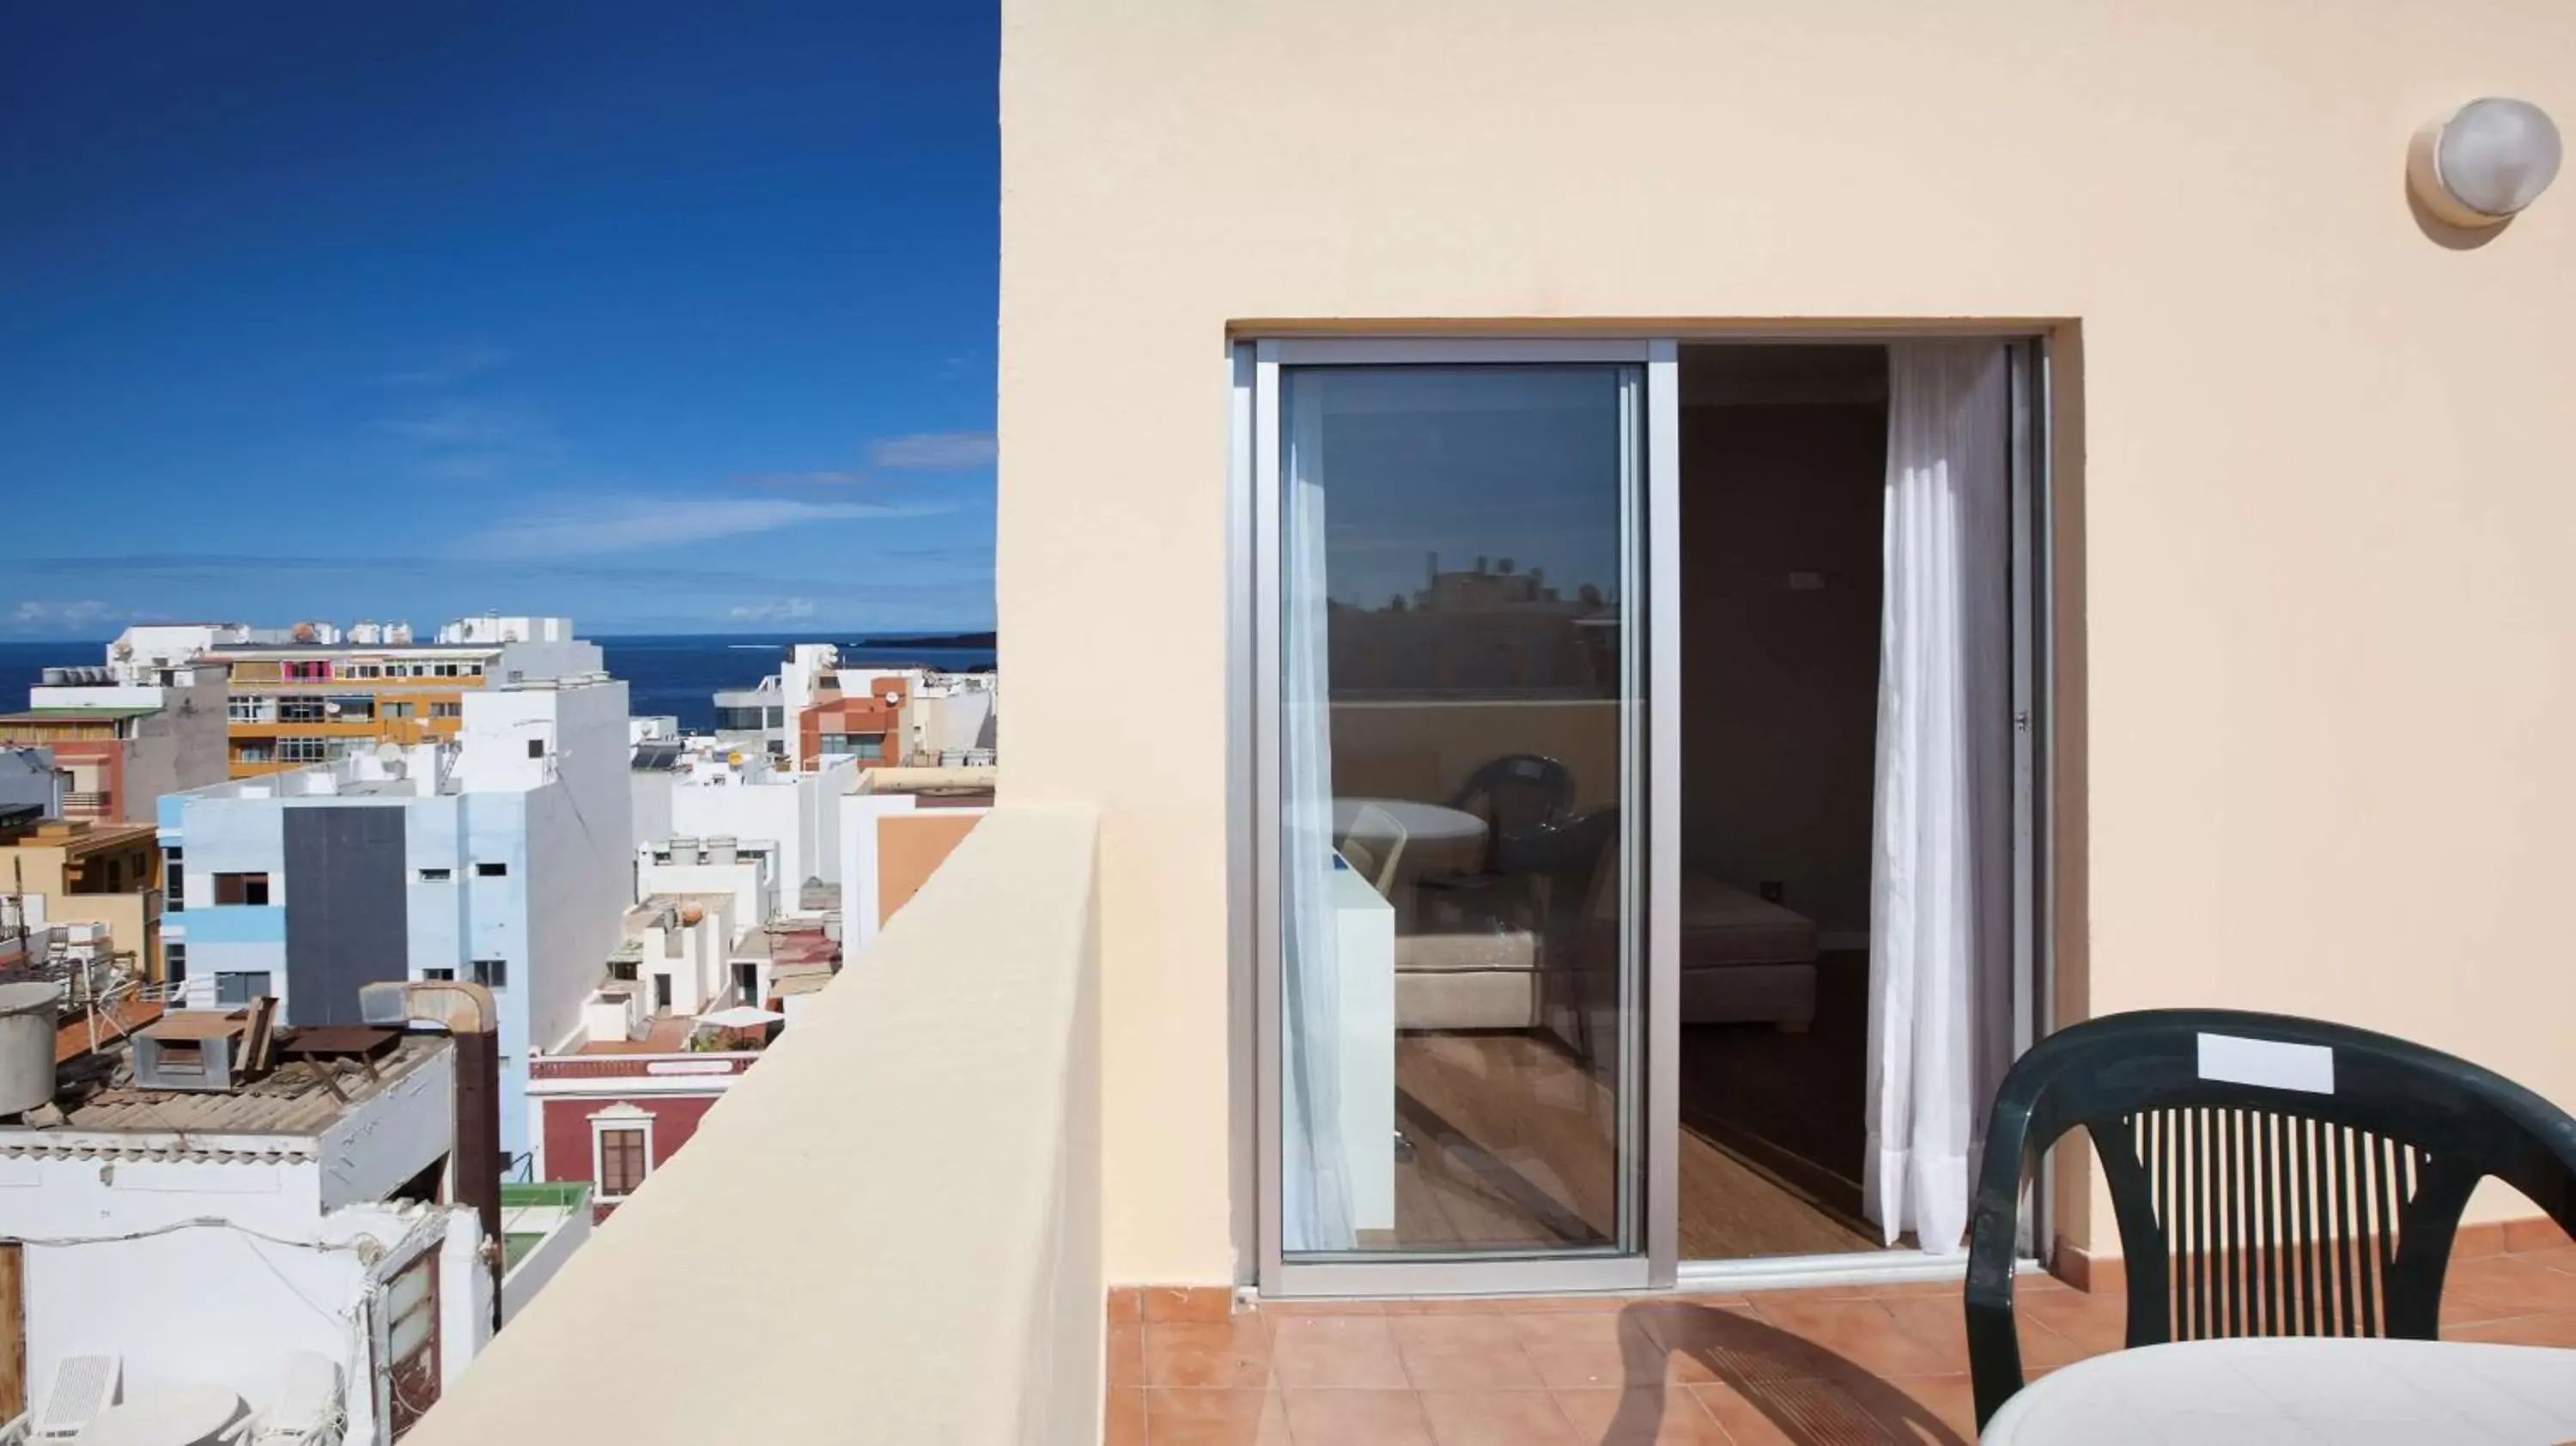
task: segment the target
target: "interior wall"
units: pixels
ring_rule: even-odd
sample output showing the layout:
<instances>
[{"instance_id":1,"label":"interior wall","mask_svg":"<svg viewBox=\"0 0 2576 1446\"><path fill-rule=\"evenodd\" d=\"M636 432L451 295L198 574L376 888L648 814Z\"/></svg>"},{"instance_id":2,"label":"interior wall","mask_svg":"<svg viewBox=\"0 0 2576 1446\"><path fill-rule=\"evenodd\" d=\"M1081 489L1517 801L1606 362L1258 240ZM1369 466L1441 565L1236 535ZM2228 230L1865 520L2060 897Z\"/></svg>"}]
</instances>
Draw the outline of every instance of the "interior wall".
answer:
<instances>
[{"instance_id":1,"label":"interior wall","mask_svg":"<svg viewBox=\"0 0 2576 1446\"><path fill-rule=\"evenodd\" d=\"M1687 406L1682 413L1682 838L1687 864L1750 891L1766 881L1782 884L1782 902L1830 932L1867 932L1882 560L1880 556L1886 422L1883 402Z\"/></svg>"}]
</instances>

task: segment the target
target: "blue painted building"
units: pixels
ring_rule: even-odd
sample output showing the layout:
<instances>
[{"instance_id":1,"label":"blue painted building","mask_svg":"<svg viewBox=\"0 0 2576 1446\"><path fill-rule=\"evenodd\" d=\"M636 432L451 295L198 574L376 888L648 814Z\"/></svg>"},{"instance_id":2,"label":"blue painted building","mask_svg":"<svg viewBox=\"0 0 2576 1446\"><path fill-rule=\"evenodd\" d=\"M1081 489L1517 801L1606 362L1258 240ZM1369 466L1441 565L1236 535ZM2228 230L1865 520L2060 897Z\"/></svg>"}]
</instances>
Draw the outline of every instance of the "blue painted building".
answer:
<instances>
[{"instance_id":1,"label":"blue painted building","mask_svg":"<svg viewBox=\"0 0 2576 1446\"><path fill-rule=\"evenodd\" d=\"M523 683L466 695L458 741L397 749L164 796L157 827L172 885L163 931L179 1008L229 1009L273 995L286 1025L355 1023L360 985L387 980L451 979L485 984L496 999L503 1069L502 1142L514 1159L527 1154L525 1094L528 1055L574 1032L582 1003L617 944L631 889L631 825L625 683L599 677Z\"/></svg>"}]
</instances>

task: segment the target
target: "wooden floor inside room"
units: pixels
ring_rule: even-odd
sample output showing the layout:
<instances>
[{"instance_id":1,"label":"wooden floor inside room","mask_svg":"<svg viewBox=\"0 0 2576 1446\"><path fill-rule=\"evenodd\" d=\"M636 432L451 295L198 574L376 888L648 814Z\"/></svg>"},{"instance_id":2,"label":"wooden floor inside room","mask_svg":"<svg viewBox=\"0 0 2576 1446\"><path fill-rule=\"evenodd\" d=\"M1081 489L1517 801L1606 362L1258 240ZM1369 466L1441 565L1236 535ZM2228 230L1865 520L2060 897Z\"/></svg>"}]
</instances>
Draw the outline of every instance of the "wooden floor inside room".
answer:
<instances>
[{"instance_id":1,"label":"wooden floor inside room","mask_svg":"<svg viewBox=\"0 0 2576 1446\"><path fill-rule=\"evenodd\" d=\"M1682 1137L1678 1222L1678 1256L1686 1262L1877 1251L1885 1248L1878 1236L1861 1233L1853 1224L1717 1144L1684 1127Z\"/></svg>"},{"instance_id":2,"label":"wooden floor inside room","mask_svg":"<svg viewBox=\"0 0 2576 1446\"><path fill-rule=\"evenodd\" d=\"M1559 1043L1536 1033L1404 1034L1397 1042L1398 1127L1414 1151L1396 1167L1396 1228L1361 1233L1362 1249L1499 1250L1614 1245L1615 1241L1617 1116L1612 1092ZM1876 1250L1881 1243L1849 1219L1693 1128L1684 1127L1680 1141L1680 1256L1688 1261Z\"/></svg>"},{"instance_id":3,"label":"wooden floor inside room","mask_svg":"<svg viewBox=\"0 0 2576 1446\"><path fill-rule=\"evenodd\" d=\"M1867 1115L1868 954L1864 951L1827 951L1817 958L1817 1009L1808 1029L1792 1033L1764 1024L1685 1025L1680 1029L1679 1111L1684 1141L1680 1202L1683 1260L1885 1249L1862 1215L1861 1183ZM1694 1245L1695 1223L1704 1244Z\"/></svg>"}]
</instances>

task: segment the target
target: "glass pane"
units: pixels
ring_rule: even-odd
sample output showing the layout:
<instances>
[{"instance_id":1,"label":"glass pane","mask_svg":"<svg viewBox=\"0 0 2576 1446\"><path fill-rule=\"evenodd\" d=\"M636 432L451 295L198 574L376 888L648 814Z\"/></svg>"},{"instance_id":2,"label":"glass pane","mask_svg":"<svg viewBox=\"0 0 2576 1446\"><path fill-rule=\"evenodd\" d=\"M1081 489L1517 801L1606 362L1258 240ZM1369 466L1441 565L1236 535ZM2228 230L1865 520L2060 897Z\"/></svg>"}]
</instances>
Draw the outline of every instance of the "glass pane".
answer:
<instances>
[{"instance_id":1,"label":"glass pane","mask_svg":"<svg viewBox=\"0 0 2576 1446\"><path fill-rule=\"evenodd\" d=\"M1631 896L1622 846L1637 769L1633 598L1640 372L1622 366L1284 368L1281 387L1281 808L1282 1246L1287 1257L1633 1250Z\"/></svg>"}]
</instances>

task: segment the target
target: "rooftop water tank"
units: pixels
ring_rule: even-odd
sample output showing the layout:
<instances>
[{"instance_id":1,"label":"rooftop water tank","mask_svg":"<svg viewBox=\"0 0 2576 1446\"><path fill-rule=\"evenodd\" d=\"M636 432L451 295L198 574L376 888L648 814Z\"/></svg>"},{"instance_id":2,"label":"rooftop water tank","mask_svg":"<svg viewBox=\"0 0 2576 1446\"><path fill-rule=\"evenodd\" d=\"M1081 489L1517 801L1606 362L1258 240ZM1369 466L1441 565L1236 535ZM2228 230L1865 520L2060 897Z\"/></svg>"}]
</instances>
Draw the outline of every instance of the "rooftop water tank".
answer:
<instances>
[{"instance_id":1,"label":"rooftop water tank","mask_svg":"<svg viewBox=\"0 0 2576 1446\"><path fill-rule=\"evenodd\" d=\"M50 1101L54 1092L55 1044L62 985L54 983L23 982L0 985L0 1115L15 1115Z\"/></svg>"}]
</instances>

